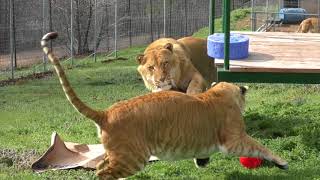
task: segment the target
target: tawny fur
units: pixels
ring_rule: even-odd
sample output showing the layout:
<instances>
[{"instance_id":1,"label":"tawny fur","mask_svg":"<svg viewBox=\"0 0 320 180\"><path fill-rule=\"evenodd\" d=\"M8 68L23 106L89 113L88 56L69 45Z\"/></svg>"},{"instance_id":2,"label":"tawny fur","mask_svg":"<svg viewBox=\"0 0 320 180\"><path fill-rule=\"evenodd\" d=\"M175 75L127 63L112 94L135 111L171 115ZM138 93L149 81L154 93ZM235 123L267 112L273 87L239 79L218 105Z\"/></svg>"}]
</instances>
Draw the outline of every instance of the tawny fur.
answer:
<instances>
[{"instance_id":1,"label":"tawny fur","mask_svg":"<svg viewBox=\"0 0 320 180\"><path fill-rule=\"evenodd\" d=\"M194 94L202 92L207 88L209 84L216 80L215 73L216 70L214 64L214 60L207 55L207 44L205 39L190 37L186 37L177 40L170 38L162 38L155 41L146 48L143 54L137 56L138 64L139 62L138 70L144 81L146 87L153 92L170 89L188 93L189 94Z\"/></svg>"},{"instance_id":2,"label":"tawny fur","mask_svg":"<svg viewBox=\"0 0 320 180\"><path fill-rule=\"evenodd\" d=\"M75 108L83 115L93 120L101 127L102 133L101 141L105 148L106 152L104 160L100 162L97 168L97 175L102 179L111 179L124 178L133 175L144 168L150 156L154 155L163 160L175 160L193 158L208 158L213 152L220 151L229 154L234 154L240 156L253 156L262 158L274 162L279 168L287 168L287 163L279 157L253 139L246 133L241 111L244 109L246 89L229 83L222 82L217 84L205 92L195 95L188 95L180 92L170 91L164 91L156 93L152 93L117 103L103 111L94 110L83 103L76 95L70 86L57 57L54 56L47 46L48 41L56 37L57 33L49 33L43 37L42 44L44 52L48 55L49 60L53 63L63 88L68 99Z\"/></svg>"},{"instance_id":3,"label":"tawny fur","mask_svg":"<svg viewBox=\"0 0 320 180\"><path fill-rule=\"evenodd\" d=\"M297 31L297 32L304 33L312 32L313 33L318 33L320 32L319 27L320 29L319 24L319 19L315 17L311 17L313 18L308 18L304 20L301 22Z\"/></svg>"}]
</instances>

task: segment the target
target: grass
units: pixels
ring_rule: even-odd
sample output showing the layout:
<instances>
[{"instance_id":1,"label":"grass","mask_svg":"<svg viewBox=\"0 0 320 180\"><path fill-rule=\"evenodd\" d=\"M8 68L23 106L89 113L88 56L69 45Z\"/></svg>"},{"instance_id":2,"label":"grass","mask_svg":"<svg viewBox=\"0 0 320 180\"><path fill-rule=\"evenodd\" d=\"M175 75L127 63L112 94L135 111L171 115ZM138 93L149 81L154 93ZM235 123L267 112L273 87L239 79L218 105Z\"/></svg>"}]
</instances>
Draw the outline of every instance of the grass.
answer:
<instances>
[{"instance_id":1,"label":"grass","mask_svg":"<svg viewBox=\"0 0 320 180\"><path fill-rule=\"evenodd\" d=\"M248 133L289 162L289 170L283 171L266 162L262 168L250 170L241 167L237 157L224 155L220 153L216 153L211 156L211 162L207 168L201 169L195 168L192 160L187 160L171 162L158 162L148 165L145 170L129 179L239 179L320 179L320 86L314 85L253 84L249 84L250 88L248 93L245 117ZM99 143L95 127L92 122L80 116L66 100L56 76L44 79L22 82L19 85L0 87L0 179L96 179L94 172L80 169L76 170L51 171L39 174L33 173L29 167L30 161L37 157L46 150L50 142L50 136L53 131L57 131L64 140L82 143ZM75 63L79 67L67 70L67 75L72 85L82 100L93 107L101 109L109 106L115 102L147 93L142 81L136 70L137 65L134 59L137 53L142 52L144 47L122 50L118 55L129 58L129 61L117 61L107 64L99 62L106 58L99 55L97 63L93 63L91 59L80 60ZM64 64L68 67L68 61Z\"/></svg>"},{"instance_id":2,"label":"grass","mask_svg":"<svg viewBox=\"0 0 320 180\"><path fill-rule=\"evenodd\" d=\"M250 31L250 17L249 17L251 12L249 8L245 8L247 9L238 9L231 12L230 21L230 28L231 30L246 31ZM194 34L193 36L198 37L206 37L209 33L209 29L208 27L204 27L195 33ZM222 32L222 18L217 18L215 21L215 32Z\"/></svg>"}]
</instances>

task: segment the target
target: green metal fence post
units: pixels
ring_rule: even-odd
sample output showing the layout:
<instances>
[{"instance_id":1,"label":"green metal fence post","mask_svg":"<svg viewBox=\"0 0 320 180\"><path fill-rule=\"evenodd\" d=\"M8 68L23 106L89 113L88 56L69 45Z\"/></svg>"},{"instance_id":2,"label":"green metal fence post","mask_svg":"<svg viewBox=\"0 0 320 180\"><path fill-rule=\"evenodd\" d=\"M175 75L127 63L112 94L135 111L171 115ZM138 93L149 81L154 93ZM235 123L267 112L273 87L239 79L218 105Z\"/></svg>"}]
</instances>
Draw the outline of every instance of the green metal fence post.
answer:
<instances>
[{"instance_id":1,"label":"green metal fence post","mask_svg":"<svg viewBox=\"0 0 320 180\"><path fill-rule=\"evenodd\" d=\"M222 0L222 5L221 9L222 13L221 14L222 18L221 16L222 22L222 33L226 32L225 31L225 25L224 27L225 21L225 1L227 0Z\"/></svg>"},{"instance_id":2,"label":"green metal fence post","mask_svg":"<svg viewBox=\"0 0 320 180\"><path fill-rule=\"evenodd\" d=\"M215 23L214 25L215 21L215 0L210 0L210 4L209 11L210 11L209 18L209 35L214 34L215 30Z\"/></svg>"},{"instance_id":3,"label":"green metal fence post","mask_svg":"<svg viewBox=\"0 0 320 180\"><path fill-rule=\"evenodd\" d=\"M230 55L229 57L230 39L230 0L224 0L224 13L223 11L224 17L224 24L223 24L225 32L224 30L224 68L225 70L229 70L229 61Z\"/></svg>"}]
</instances>

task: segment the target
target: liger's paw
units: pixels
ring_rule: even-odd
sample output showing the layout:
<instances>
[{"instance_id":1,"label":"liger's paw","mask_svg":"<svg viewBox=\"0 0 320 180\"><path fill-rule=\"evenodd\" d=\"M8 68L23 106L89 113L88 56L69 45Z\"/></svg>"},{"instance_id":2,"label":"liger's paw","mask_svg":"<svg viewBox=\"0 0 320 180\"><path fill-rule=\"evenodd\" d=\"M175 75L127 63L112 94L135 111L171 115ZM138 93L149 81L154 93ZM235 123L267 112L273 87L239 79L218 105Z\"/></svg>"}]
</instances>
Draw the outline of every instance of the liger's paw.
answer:
<instances>
[{"instance_id":1,"label":"liger's paw","mask_svg":"<svg viewBox=\"0 0 320 180\"><path fill-rule=\"evenodd\" d=\"M201 168L202 168L206 167L210 160L210 158L206 158L202 159L198 158L195 158L194 160L196 167Z\"/></svg>"},{"instance_id":2,"label":"liger's paw","mask_svg":"<svg viewBox=\"0 0 320 180\"><path fill-rule=\"evenodd\" d=\"M279 164L274 164L279 168L285 170L289 169L288 168L288 163L284 163L283 165Z\"/></svg>"}]
</instances>

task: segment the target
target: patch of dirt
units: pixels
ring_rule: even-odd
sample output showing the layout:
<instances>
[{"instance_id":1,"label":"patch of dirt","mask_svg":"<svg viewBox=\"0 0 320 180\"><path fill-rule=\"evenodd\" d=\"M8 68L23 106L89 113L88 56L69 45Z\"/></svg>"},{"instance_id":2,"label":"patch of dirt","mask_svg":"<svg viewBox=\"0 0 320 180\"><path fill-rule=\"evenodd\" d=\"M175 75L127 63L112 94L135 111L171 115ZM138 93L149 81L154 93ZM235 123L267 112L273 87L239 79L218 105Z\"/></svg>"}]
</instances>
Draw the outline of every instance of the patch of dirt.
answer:
<instances>
[{"instance_id":1,"label":"patch of dirt","mask_svg":"<svg viewBox=\"0 0 320 180\"><path fill-rule=\"evenodd\" d=\"M3 167L12 167L20 169L29 169L34 161L37 160L40 155L36 150L31 150L20 152L10 149L0 149L0 168Z\"/></svg>"},{"instance_id":2,"label":"patch of dirt","mask_svg":"<svg viewBox=\"0 0 320 180\"><path fill-rule=\"evenodd\" d=\"M299 26L299 24L283 24L279 26L276 25L267 30L269 32L296 32L298 30Z\"/></svg>"},{"instance_id":3,"label":"patch of dirt","mask_svg":"<svg viewBox=\"0 0 320 180\"><path fill-rule=\"evenodd\" d=\"M41 48L39 47L40 48L36 48L33 50L21 50L17 52L16 56L17 64L17 68L27 68L35 64L43 63L43 57L44 55ZM0 70L10 70L11 66L11 60L10 53L6 54L0 54ZM54 51L57 56L61 58L67 57L68 52L67 51L64 46L60 47L54 47Z\"/></svg>"},{"instance_id":4,"label":"patch of dirt","mask_svg":"<svg viewBox=\"0 0 320 180\"><path fill-rule=\"evenodd\" d=\"M47 77L51 77L53 74L53 72L51 71L46 71L48 72L35 73L25 76L20 77L15 79L5 80L0 81L0 87L11 85L16 85L21 84L27 81L37 79L42 79Z\"/></svg>"},{"instance_id":5,"label":"patch of dirt","mask_svg":"<svg viewBox=\"0 0 320 180\"><path fill-rule=\"evenodd\" d=\"M235 27L237 30L247 29L251 29L251 21L250 16L247 17L241 20L236 22Z\"/></svg>"},{"instance_id":6,"label":"patch of dirt","mask_svg":"<svg viewBox=\"0 0 320 180\"><path fill-rule=\"evenodd\" d=\"M298 30L299 26L299 24L283 24L281 25L275 25L275 26L268 29L267 32L296 32ZM238 30L247 29L251 29L251 20L249 16L245 18L237 22L236 21L235 28ZM265 22L257 22L257 28L264 23ZM262 16L257 19L259 20L263 19L263 17Z\"/></svg>"}]
</instances>

